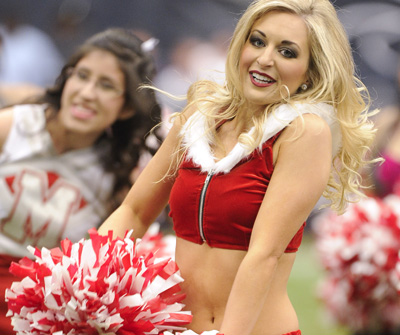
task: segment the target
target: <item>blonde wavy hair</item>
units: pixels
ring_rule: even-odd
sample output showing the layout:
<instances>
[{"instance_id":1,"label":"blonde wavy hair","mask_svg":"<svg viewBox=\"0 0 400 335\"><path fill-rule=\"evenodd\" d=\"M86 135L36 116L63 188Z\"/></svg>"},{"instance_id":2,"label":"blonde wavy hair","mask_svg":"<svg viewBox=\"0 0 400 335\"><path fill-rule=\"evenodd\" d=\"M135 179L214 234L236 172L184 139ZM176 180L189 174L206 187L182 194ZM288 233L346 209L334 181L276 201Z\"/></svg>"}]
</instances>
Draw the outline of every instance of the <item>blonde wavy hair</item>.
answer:
<instances>
[{"instance_id":1,"label":"blonde wavy hair","mask_svg":"<svg viewBox=\"0 0 400 335\"><path fill-rule=\"evenodd\" d=\"M242 50L255 22L268 12L281 11L295 14L302 17L307 26L310 49L310 61L307 75L309 88L305 91L300 90L288 97L282 96L282 101L266 106L264 113L254 115L248 127L254 126L256 131L253 136L243 133L239 138L239 142L243 143L250 152L258 146L262 136L262 126L269 114L282 104L299 102L306 103L326 102L335 108L342 135L342 146L333 160L333 166L324 197L329 200L329 206L339 213L343 212L348 202L357 200L358 196L362 196L362 178L359 171L364 166L374 161L366 157L374 138L375 131L369 117L377 111L369 112L370 98L366 87L355 75L354 63L348 38L333 6L328 0L256 0L246 10L238 22L229 47L226 64L226 81L224 86L205 80L194 83L189 90L187 96L188 104L184 111L194 106L206 115L209 130L206 135L211 141L216 139L216 126L220 121L233 118L245 101L240 79L239 64ZM186 150L178 150L172 166L175 172Z\"/></svg>"}]
</instances>

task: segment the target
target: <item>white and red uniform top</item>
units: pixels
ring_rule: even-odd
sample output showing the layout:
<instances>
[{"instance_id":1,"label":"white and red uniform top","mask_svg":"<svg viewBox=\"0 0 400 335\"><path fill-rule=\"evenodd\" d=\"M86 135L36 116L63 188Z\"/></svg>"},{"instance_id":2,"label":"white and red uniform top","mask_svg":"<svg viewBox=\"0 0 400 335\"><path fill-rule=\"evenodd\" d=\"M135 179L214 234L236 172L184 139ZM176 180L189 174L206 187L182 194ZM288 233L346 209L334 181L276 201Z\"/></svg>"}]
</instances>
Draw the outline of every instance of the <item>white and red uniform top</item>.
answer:
<instances>
[{"instance_id":1,"label":"white and red uniform top","mask_svg":"<svg viewBox=\"0 0 400 335\"><path fill-rule=\"evenodd\" d=\"M45 105L20 105L14 107L14 121L0 156L0 254L21 257L30 255L26 249L28 245L51 248L58 246L61 239L68 238L73 241L81 239L91 227L97 227L107 215L106 206L112 191L114 179L112 175L104 171L95 149L91 147L67 152L61 155L56 153L51 137L46 128Z\"/></svg>"}]
</instances>

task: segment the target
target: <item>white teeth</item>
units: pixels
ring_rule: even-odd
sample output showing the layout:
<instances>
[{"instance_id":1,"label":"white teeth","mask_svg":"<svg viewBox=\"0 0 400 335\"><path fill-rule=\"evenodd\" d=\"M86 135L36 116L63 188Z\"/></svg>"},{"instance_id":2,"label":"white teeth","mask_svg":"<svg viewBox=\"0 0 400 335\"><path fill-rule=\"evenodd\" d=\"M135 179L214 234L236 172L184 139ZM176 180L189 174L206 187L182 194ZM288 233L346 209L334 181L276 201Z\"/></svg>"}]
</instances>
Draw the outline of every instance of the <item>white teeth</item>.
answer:
<instances>
[{"instance_id":1,"label":"white teeth","mask_svg":"<svg viewBox=\"0 0 400 335\"><path fill-rule=\"evenodd\" d=\"M76 108L83 112L92 112L92 110L84 107L80 105L76 106Z\"/></svg>"},{"instance_id":2,"label":"white teeth","mask_svg":"<svg viewBox=\"0 0 400 335\"><path fill-rule=\"evenodd\" d=\"M263 83L272 83L275 81L265 76L261 75L257 73L252 73L253 78L257 81Z\"/></svg>"}]
</instances>

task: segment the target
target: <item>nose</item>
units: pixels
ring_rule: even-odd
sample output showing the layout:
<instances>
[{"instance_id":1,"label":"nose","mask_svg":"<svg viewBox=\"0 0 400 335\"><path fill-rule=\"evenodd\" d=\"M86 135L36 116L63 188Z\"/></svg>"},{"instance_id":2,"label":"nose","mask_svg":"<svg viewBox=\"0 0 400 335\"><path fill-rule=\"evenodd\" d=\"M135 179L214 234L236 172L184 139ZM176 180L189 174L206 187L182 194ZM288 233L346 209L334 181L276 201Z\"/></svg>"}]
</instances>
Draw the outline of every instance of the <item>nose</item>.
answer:
<instances>
[{"instance_id":1,"label":"nose","mask_svg":"<svg viewBox=\"0 0 400 335\"><path fill-rule=\"evenodd\" d=\"M83 84L80 90L80 94L84 97L88 99L92 99L96 97L96 83L92 81L89 81Z\"/></svg>"},{"instance_id":2,"label":"nose","mask_svg":"<svg viewBox=\"0 0 400 335\"><path fill-rule=\"evenodd\" d=\"M257 59L257 63L262 67L269 67L274 65L274 50L271 48L266 48L262 50L262 52Z\"/></svg>"}]
</instances>

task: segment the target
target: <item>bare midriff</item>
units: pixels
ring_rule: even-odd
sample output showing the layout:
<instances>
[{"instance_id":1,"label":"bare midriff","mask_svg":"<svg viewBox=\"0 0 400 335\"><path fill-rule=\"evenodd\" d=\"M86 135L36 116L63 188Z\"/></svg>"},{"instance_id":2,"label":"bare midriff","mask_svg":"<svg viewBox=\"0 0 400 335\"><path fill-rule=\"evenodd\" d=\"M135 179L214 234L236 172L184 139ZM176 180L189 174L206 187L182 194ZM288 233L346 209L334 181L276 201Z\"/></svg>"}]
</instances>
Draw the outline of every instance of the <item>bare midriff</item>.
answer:
<instances>
[{"instance_id":1,"label":"bare midriff","mask_svg":"<svg viewBox=\"0 0 400 335\"><path fill-rule=\"evenodd\" d=\"M246 251L212 248L205 244L201 245L177 238L176 255L176 261L180 269L184 281L181 285L186 297L184 301L186 309L192 311L193 319L188 328L198 333L207 330L219 330L224 316L225 308L235 276L242 260L246 256ZM298 319L287 294L287 283L295 257L295 253L286 253L281 257L265 303L252 335L274 335L287 333L298 329Z\"/></svg>"}]
</instances>

